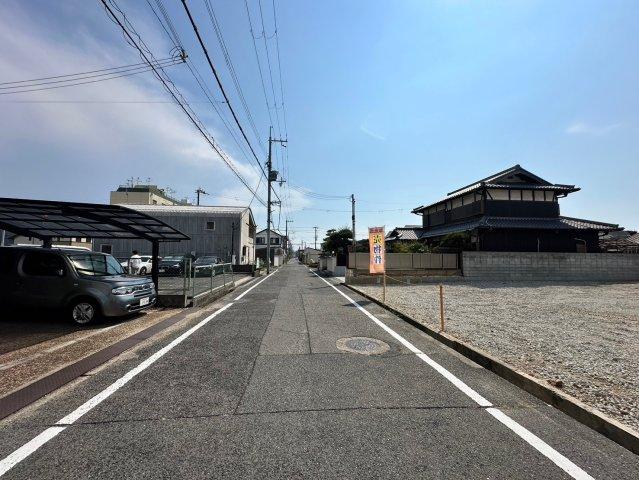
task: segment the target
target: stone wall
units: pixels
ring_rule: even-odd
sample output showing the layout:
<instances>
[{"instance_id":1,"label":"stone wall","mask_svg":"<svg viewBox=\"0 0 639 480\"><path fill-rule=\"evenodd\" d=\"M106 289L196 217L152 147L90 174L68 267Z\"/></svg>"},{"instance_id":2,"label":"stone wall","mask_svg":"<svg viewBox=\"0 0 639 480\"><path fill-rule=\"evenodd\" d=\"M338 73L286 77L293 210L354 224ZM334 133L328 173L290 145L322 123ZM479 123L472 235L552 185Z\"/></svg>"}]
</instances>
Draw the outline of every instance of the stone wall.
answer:
<instances>
[{"instance_id":1,"label":"stone wall","mask_svg":"<svg viewBox=\"0 0 639 480\"><path fill-rule=\"evenodd\" d=\"M639 281L639 254L593 253L501 252L463 252L462 270L464 276L473 279L498 280L576 281Z\"/></svg>"}]
</instances>

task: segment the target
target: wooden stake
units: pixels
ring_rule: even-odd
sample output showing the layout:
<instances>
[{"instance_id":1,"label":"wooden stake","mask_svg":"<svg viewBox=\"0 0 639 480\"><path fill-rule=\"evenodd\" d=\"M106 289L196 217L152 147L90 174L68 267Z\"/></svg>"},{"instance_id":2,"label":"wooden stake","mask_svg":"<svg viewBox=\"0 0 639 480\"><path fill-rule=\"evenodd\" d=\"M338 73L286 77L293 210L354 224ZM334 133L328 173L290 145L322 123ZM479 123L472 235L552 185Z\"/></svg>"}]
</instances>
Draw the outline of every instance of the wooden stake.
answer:
<instances>
[{"instance_id":1,"label":"wooden stake","mask_svg":"<svg viewBox=\"0 0 639 480\"><path fill-rule=\"evenodd\" d=\"M440 312L440 331L444 331L445 329L444 314L444 297L443 286L441 283L439 286Z\"/></svg>"},{"instance_id":2,"label":"wooden stake","mask_svg":"<svg viewBox=\"0 0 639 480\"><path fill-rule=\"evenodd\" d=\"M384 271L383 278L383 303L387 302L386 301L386 275Z\"/></svg>"}]
</instances>

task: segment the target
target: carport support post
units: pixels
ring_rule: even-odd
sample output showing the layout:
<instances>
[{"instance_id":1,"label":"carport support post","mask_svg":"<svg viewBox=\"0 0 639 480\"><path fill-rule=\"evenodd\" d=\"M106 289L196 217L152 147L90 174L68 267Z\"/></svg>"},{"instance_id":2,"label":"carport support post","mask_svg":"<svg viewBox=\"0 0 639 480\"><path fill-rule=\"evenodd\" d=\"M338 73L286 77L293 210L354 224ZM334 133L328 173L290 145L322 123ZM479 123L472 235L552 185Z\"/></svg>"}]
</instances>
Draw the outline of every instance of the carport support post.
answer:
<instances>
[{"instance_id":1,"label":"carport support post","mask_svg":"<svg viewBox=\"0 0 639 480\"><path fill-rule=\"evenodd\" d=\"M159 290L159 263L158 259L159 255L159 241L152 241L152 261L151 272L152 280L155 286L156 294Z\"/></svg>"}]
</instances>

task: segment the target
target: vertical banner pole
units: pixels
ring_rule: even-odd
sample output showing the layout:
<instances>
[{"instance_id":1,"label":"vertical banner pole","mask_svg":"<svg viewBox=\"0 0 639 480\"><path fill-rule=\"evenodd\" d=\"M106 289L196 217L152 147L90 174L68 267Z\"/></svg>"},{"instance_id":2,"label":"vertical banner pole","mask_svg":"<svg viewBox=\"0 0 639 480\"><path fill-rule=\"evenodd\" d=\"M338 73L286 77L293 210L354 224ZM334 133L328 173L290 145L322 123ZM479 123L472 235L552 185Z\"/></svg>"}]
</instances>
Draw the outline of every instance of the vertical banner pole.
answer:
<instances>
[{"instance_id":1,"label":"vertical banner pole","mask_svg":"<svg viewBox=\"0 0 639 480\"><path fill-rule=\"evenodd\" d=\"M440 331L444 331L445 329L444 316L444 297L443 286L441 283L439 286L440 313Z\"/></svg>"}]
</instances>

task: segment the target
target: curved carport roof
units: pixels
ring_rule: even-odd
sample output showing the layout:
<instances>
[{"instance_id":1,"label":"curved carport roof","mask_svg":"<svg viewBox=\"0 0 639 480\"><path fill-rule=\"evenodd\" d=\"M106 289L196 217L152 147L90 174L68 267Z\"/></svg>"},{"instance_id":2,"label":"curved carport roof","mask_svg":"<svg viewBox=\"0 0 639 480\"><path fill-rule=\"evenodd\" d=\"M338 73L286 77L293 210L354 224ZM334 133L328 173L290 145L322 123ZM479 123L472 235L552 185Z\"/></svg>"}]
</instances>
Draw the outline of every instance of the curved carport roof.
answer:
<instances>
[{"instance_id":1,"label":"curved carport roof","mask_svg":"<svg viewBox=\"0 0 639 480\"><path fill-rule=\"evenodd\" d=\"M159 242L172 242L191 239L190 237L160 220L144 213L118 205L113 205L7 198L0 198L0 228L18 234L41 239L47 244L54 238L86 237L90 238L143 239L151 241L153 245L153 278L157 287L157 255Z\"/></svg>"}]
</instances>

